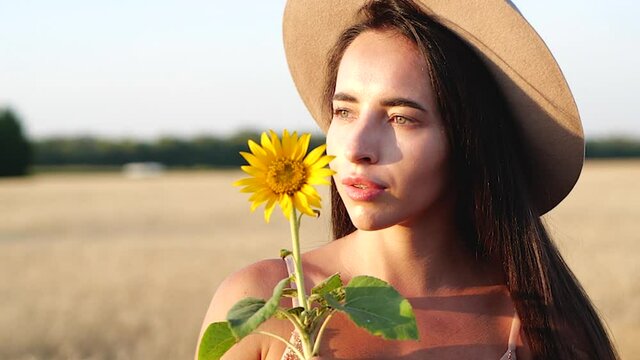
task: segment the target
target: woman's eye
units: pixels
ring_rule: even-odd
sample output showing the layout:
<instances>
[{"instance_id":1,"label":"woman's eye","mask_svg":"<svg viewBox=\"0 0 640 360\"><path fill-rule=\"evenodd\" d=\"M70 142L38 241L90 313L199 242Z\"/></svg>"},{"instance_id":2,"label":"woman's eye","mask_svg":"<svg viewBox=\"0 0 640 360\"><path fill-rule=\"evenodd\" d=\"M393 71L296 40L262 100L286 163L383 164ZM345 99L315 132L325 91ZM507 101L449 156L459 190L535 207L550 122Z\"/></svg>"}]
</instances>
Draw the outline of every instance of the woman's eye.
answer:
<instances>
[{"instance_id":1,"label":"woman's eye","mask_svg":"<svg viewBox=\"0 0 640 360\"><path fill-rule=\"evenodd\" d=\"M344 118L348 118L349 114L349 111L345 109L338 109L334 110L334 117Z\"/></svg>"},{"instance_id":2,"label":"woman's eye","mask_svg":"<svg viewBox=\"0 0 640 360\"><path fill-rule=\"evenodd\" d=\"M410 119L403 116L402 116L397 115L392 117L392 122L399 125L404 125L413 123L414 122Z\"/></svg>"}]
</instances>

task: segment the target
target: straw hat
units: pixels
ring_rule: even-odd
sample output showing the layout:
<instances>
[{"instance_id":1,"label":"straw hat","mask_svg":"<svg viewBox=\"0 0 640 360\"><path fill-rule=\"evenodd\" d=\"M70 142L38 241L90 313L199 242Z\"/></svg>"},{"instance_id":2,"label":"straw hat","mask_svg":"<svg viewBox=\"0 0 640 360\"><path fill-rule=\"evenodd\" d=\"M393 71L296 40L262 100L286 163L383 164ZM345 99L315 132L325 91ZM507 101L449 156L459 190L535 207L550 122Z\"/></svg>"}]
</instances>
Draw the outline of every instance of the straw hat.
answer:
<instances>
[{"instance_id":1,"label":"straw hat","mask_svg":"<svg viewBox=\"0 0 640 360\"><path fill-rule=\"evenodd\" d=\"M579 176L584 160L584 136L577 107L567 83L557 63L543 41L511 2L502 0L414 0L425 13L436 16L439 21L463 39L479 54L498 81L508 102L515 114L531 159L532 190L538 214L542 215L557 205L571 191ZM284 14L283 31L285 50L289 68L296 86L305 104L320 127L326 132L331 116L325 113L322 105L328 53L342 32L358 20L358 10L368 1L364 0L288 0Z\"/></svg>"}]
</instances>

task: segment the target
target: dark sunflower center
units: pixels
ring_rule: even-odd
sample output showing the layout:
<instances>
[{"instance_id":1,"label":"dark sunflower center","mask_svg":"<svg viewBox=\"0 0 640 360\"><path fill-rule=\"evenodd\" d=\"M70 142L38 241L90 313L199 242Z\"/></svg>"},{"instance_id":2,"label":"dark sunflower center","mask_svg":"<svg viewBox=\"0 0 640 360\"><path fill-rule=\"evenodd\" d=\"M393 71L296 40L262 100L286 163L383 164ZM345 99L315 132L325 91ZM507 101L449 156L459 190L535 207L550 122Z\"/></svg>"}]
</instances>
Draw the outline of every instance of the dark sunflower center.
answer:
<instances>
[{"instance_id":1,"label":"dark sunflower center","mask_svg":"<svg viewBox=\"0 0 640 360\"><path fill-rule=\"evenodd\" d=\"M271 163L268 169L266 179L266 183L275 194L286 194L291 195L300 190L307 180L307 171L305 166L301 162L289 159L290 158L279 158Z\"/></svg>"}]
</instances>

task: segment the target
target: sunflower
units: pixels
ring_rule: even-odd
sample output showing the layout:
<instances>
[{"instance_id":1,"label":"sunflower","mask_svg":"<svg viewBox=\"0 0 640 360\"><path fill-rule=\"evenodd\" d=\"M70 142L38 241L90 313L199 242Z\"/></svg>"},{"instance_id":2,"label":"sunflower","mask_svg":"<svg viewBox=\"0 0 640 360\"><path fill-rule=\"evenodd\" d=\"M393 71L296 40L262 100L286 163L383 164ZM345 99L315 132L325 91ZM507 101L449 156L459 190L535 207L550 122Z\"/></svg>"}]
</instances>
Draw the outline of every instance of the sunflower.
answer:
<instances>
[{"instance_id":1,"label":"sunflower","mask_svg":"<svg viewBox=\"0 0 640 360\"><path fill-rule=\"evenodd\" d=\"M296 132L289 134L288 130L283 131L282 142L278 137L276 133L270 130L268 135L265 131L261 134L260 145L250 139L248 143L251 153L245 152L239 152L249 164L241 167L243 171L252 176L234 182L234 186L242 186L241 192L253 193L249 199L252 212L263 203L266 202L264 213L265 219L268 223L275 205L279 204L285 216L288 220L294 208L307 215L317 216L313 208L321 208L321 199L313 185L322 184L330 184L326 177L333 175L333 171L324 167L335 157L323 154L327 145L322 145L314 149L307 155L310 139L310 134L302 134L299 138Z\"/></svg>"}]
</instances>

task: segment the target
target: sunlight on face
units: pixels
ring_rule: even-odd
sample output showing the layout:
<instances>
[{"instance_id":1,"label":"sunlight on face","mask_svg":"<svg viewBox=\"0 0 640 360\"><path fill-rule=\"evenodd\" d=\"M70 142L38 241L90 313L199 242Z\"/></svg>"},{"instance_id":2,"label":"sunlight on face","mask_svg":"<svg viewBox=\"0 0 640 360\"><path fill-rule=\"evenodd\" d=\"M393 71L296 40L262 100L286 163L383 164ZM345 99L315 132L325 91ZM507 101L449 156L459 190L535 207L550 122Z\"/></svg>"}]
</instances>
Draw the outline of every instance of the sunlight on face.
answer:
<instances>
[{"instance_id":1,"label":"sunlight on face","mask_svg":"<svg viewBox=\"0 0 640 360\"><path fill-rule=\"evenodd\" d=\"M446 135L434 98L425 62L415 45L403 36L391 31L367 31L358 36L346 50L339 67L333 103L333 117L327 136L327 153L336 156L330 167L338 173L334 177L339 193L355 226L364 230L376 230L399 224L408 225L423 221L445 201L450 201L449 150Z\"/></svg>"}]
</instances>

